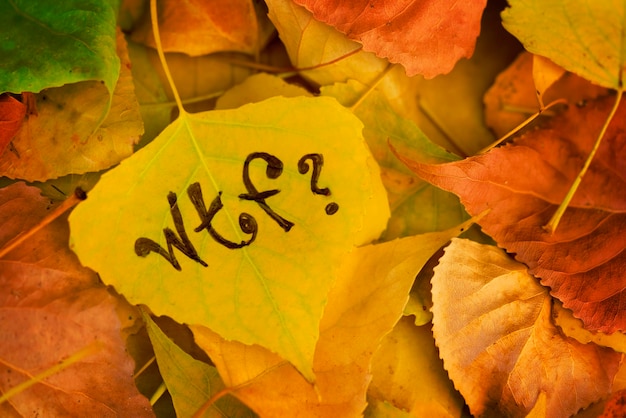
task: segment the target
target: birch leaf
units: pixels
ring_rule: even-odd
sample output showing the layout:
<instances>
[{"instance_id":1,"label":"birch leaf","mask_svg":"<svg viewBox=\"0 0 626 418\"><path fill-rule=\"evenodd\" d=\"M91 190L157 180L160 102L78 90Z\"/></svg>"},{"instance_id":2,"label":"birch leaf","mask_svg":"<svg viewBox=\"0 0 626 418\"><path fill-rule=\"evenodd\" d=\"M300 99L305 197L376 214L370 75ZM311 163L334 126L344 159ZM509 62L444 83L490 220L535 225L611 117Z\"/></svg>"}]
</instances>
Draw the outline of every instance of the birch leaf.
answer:
<instances>
[{"instance_id":1,"label":"birch leaf","mask_svg":"<svg viewBox=\"0 0 626 418\"><path fill-rule=\"evenodd\" d=\"M378 238L390 214L378 169L362 138L360 121L331 98L283 98L277 97L236 109L182 115L157 138L103 177L85 202L76 208L70 218L74 249L85 264L97 270L105 283L111 284L131 302L146 304L157 314L170 316L178 322L207 326L226 339L262 345L293 363L312 382L312 360L323 308L340 261L356 246Z\"/></svg>"}]
</instances>

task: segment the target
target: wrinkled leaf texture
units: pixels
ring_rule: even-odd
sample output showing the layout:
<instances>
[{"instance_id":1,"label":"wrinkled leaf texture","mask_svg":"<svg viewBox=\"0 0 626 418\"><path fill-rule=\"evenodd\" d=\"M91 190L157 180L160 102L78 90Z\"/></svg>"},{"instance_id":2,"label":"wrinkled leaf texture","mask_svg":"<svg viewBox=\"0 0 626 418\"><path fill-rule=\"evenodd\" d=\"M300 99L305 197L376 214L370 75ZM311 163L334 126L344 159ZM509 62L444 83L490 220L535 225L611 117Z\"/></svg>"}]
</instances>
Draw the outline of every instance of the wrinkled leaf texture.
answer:
<instances>
[{"instance_id":1,"label":"wrinkled leaf texture","mask_svg":"<svg viewBox=\"0 0 626 418\"><path fill-rule=\"evenodd\" d=\"M488 209L492 209L478 224L504 248L529 267L530 272L541 279L541 283L551 288L551 294L556 297L591 329L608 333L626 329L626 316L623 308L626 304L626 201L626 135L624 123L626 119L626 106L622 102L597 154L556 231L552 234L543 229L567 192L583 163L615 99L610 97L589 103L584 107L571 106L563 115L552 118L543 127L524 134L513 143L461 161L438 165L431 165L405 159L405 163L424 179L444 189L457 193L469 213L474 215Z\"/></svg>"},{"instance_id":2,"label":"wrinkled leaf texture","mask_svg":"<svg viewBox=\"0 0 626 418\"><path fill-rule=\"evenodd\" d=\"M552 299L545 288L539 285L523 264L514 261L502 249L455 237L446 249L432 279L433 293L433 333L446 369L468 405L473 415L479 417L525 417L539 400L542 392L546 395L545 416L552 418L566 418L610 393L613 378L617 372L622 355L610 349L590 344L582 344L561 334L551 320Z\"/></svg>"},{"instance_id":3,"label":"wrinkled leaf texture","mask_svg":"<svg viewBox=\"0 0 626 418\"><path fill-rule=\"evenodd\" d=\"M76 257L67 247L69 231L66 218L61 218L50 224L0 259L0 327L2 334L0 348L0 391L4 392L53 366L92 343L100 349L74 364L19 393L0 405L0 415L9 417L44 416L152 417L153 413L148 400L137 391L132 377L134 366L132 359L126 352L121 332L122 327L132 325L135 315L125 302L113 296L101 285L95 273L81 266ZM19 183L0 189L0 247L21 232L30 229L50 211L50 202L40 195L39 189Z\"/></svg>"},{"instance_id":4,"label":"wrinkled leaf texture","mask_svg":"<svg viewBox=\"0 0 626 418\"><path fill-rule=\"evenodd\" d=\"M389 2L364 0L354 1L294 0L311 11L316 19L331 25L350 38L363 44L364 50L374 52L378 57L388 58L390 62L403 64L409 77L419 74L427 78L450 72L460 58L468 58L473 54L476 40L480 31L481 16L487 0L460 2L453 0L408 0Z\"/></svg>"}]
</instances>

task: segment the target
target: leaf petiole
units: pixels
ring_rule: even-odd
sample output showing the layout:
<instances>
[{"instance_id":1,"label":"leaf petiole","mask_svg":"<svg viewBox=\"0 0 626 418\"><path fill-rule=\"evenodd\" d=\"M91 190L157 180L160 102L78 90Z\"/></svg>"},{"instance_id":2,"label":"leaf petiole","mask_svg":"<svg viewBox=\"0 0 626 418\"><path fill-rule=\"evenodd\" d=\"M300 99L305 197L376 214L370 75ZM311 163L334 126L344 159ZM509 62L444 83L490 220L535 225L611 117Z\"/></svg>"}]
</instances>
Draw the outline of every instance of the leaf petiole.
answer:
<instances>
[{"instance_id":1,"label":"leaf petiole","mask_svg":"<svg viewBox=\"0 0 626 418\"><path fill-rule=\"evenodd\" d=\"M86 193L81 188L77 187L74 193L48 214L38 223L28 230L18 235L10 241L0 248L0 259L24 242L64 213L65 212L86 198Z\"/></svg>"},{"instance_id":2,"label":"leaf petiole","mask_svg":"<svg viewBox=\"0 0 626 418\"><path fill-rule=\"evenodd\" d=\"M0 405L12 397L22 392L35 384L40 382L48 377L58 373L75 363L86 357L94 354L101 350L103 347L102 343L96 341L84 347L67 358L59 362L48 369L13 387L0 396ZM13 368L10 364L9 367ZM6 365L3 361L2 363Z\"/></svg>"},{"instance_id":3,"label":"leaf petiole","mask_svg":"<svg viewBox=\"0 0 626 418\"><path fill-rule=\"evenodd\" d=\"M617 92L616 100L594 144L592 149L587 158L581 170L578 174L565 197L548 223L542 228L550 233L554 233L558 226L562 217L574 196L596 153L599 148L601 142L604 137L609 125L613 118L620 104L623 92L621 87Z\"/></svg>"},{"instance_id":4,"label":"leaf petiole","mask_svg":"<svg viewBox=\"0 0 626 418\"><path fill-rule=\"evenodd\" d=\"M522 129L527 126L546 111L555 106L559 104L567 104L567 100L563 98L552 101L544 107L541 107L537 112L533 114L498 140L486 147L480 150L477 154L482 154L487 152L493 148L497 146L511 137L517 133Z\"/></svg>"}]
</instances>

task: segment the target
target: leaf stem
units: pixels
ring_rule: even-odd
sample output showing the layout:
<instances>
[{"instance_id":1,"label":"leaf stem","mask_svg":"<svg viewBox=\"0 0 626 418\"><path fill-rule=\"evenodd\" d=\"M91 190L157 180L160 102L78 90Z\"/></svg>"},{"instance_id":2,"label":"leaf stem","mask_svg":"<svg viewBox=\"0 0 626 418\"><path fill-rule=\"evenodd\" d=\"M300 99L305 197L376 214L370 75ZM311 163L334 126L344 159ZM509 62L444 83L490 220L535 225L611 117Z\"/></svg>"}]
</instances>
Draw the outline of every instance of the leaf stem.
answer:
<instances>
[{"instance_id":1,"label":"leaf stem","mask_svg":"<svg viewBox=\"0 0 626 418\"><path fill-rule=\"evenodd\" d=\"M133 378L136 379L144 372L148 369L149 366L153 364L156 360L156 356L152 356L135 374L134 372Z\"/></svg>"},{"instance_id":2,"label":"leaf stem","mask_svg":"<svg viewBox=\"0 0 626 418\"><path fill-rule=\"evenodd\" d=\"M552 234L556 231L561 219L574 196L595 155L616 112L620 104L623 93L623 89L621 87L617 92L616 100L594 144L592 149L587 158L582 168L578 174L565 197L548 223L542 228Z\"/></svg>"},{"instance_id":3,"label":"leaf stem","mask_svg":"<svg viewBox=\"0 0 626 418\"><path fill-rule=\"evenodd\" d=\"M156 403L167 390L167 388L164 382L161 382L161 383L149 400L150 405L154 406Z\"/></svg>"},{"instance_id":4,"label":"leaf stem","mask_svg":"<svg viewBox=\"0 0 626 418\"><path fill-rule=\"evenodd\" d=\"M84 191L78 187L77 187L74 193L48 214L39 222L28 230L19 234L3 246L0 250L0 259L17 247L56 219L69 209L81 201L86 199L86 195Z\"/></svg>"},{"instance_id":5,"label":"leaf stem","mask_svg":"<svg viewBox=\"0 0 626 418\"><path fill-rule=\"evenodd\" d=\"M156 0L150 0L151 22L156 45L159 58L164 70L167 79L170 86L178 108L180 115L186 114L180 96L175 85L169 68L167 64L161 42L157 11Z\"/></svg>"},{"instance_id":6,"label":"leaf stem","mask_svg":"<svg viewBox=\"0 0 626 418\"><path fill-rule=\"evenodd\" d=\"M498 140L486 147L477 152L478 154L482 154L488 151L502 143L528 125L537 118L541 115L547 110L553 107L558 104L567 104L567 100L562 98L553 101L544 107L540 108L537 112L533 114Z\"/></svg>"},{"instance_id":7,"label":"leaf stem","mask_svg":"<svg viewBox=\"0 0 626 418\"><path fill-rule=\"evenodd\" d=\"M18 394L46 378L60 372L85 357L96 353L102 349L102 343L95 341L76 352L69 357L61 361L44 371L32 377L28 380L13 387L0 396L0 404L6 401L13 396ZM10 364L9 367L13 368Z\"/></svg>"},{"instance_id":8,"label":"leaf stem","mask_svg":"<svg viewBox=\"0 0 626 418\"><path fill-rule=\"evenodd\" d=\"M390 72L395 66L388 64L385 68L360 96L349 108L350 111L354 112L355 109L362 104L365 99L382 81Z\"/></svg>"},{"instance_id":9,"label":"leaf stem","mask_svg":"<svg viewBox=\"0 0 626 418\"><path fill-rule=\"evenodd\" d=\"M347 58L361 51L363 46L361 46L329 61L306 67L277 67L256 62L245 61L241 59L225 57L224 60L233 65L254 69L271 73L295 73L312 70L328 66Z\"/></svg>"}]
</instances>

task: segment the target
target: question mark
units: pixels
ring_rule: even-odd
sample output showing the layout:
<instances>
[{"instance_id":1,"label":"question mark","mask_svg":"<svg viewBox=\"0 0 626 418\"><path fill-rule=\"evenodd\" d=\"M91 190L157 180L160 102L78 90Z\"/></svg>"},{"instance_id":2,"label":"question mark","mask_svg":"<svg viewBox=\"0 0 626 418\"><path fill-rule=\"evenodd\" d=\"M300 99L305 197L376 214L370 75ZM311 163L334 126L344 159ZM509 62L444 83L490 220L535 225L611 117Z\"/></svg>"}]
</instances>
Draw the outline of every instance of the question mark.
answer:
<instances>
[{"instance_id":1,"label":"question mark","mask_svg":"<svg viewBox=\"0 0 626 418\"><path fill-rule=\"evenodd\" d=\"M307 154L302 156L298 162L298 170L300 174L305 174L309 171L310 167L306 160L312 160L313 168L310 185L312 193L326 196L330 196L331 192L329 188L319 188L317 184L321 171L324 162L322 154ZM339 204L332 202L326 205L325 209L326 215L333 215L339 210Z\"/></svg>"}]
</instances>

